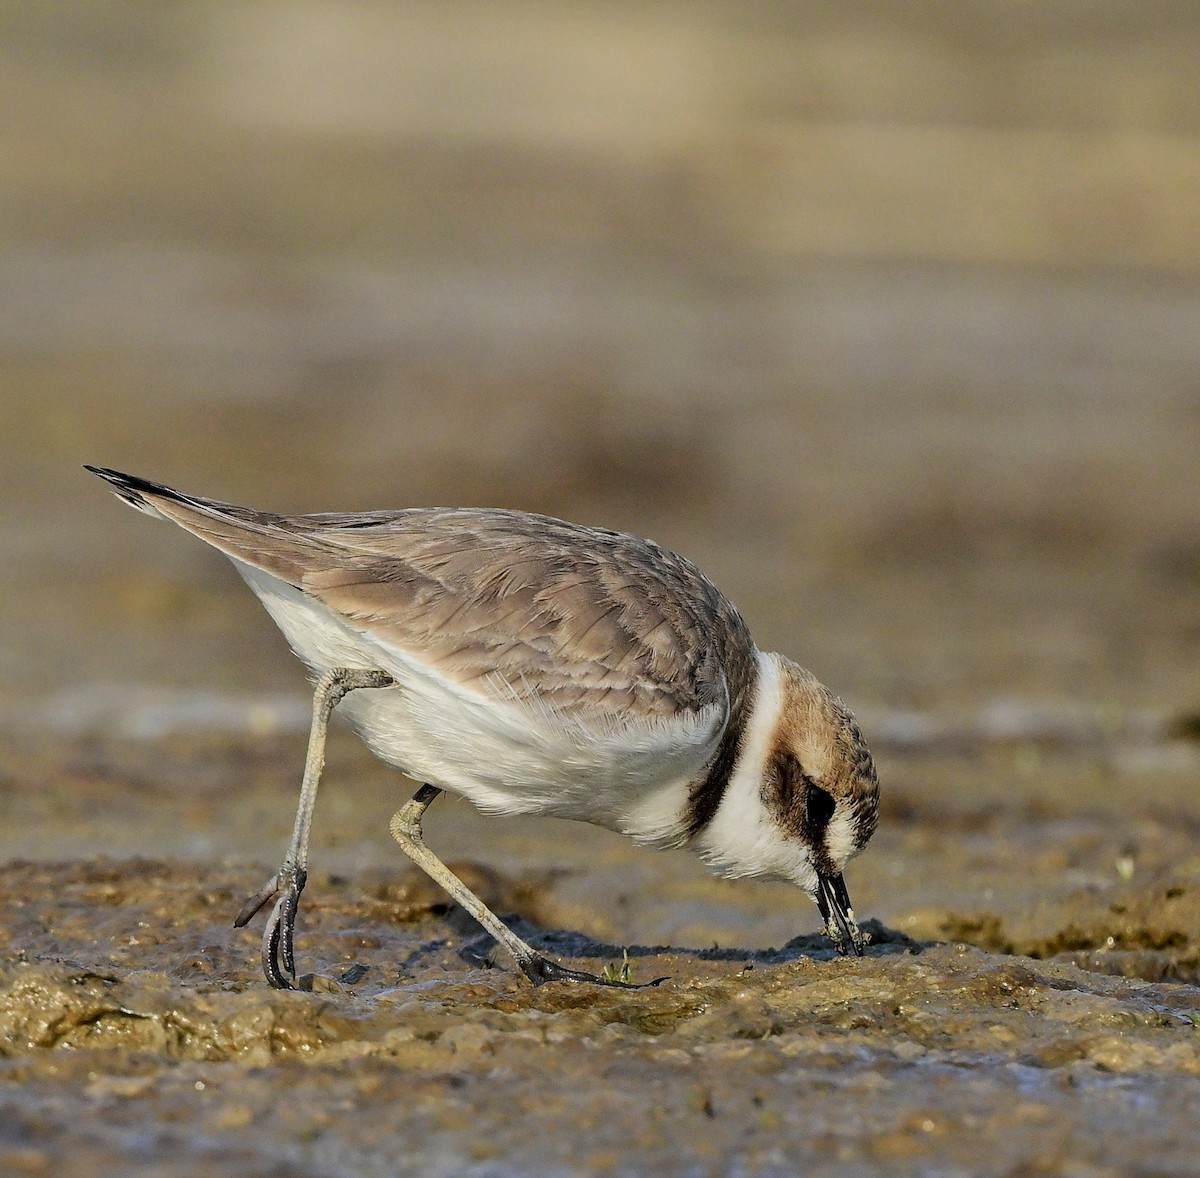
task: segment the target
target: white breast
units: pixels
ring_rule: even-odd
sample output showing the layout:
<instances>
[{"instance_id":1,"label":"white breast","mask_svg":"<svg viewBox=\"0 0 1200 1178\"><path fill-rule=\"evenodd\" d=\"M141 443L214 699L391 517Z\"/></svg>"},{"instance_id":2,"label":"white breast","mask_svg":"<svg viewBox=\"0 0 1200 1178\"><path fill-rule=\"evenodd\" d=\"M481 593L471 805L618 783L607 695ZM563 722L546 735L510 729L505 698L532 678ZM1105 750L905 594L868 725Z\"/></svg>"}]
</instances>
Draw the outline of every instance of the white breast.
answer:
<instances>
[{"instance_id":1,"label":"white breast","mask_svg":"<svg viewBox=\"0 0 1200 1178\"><path fill-rule=\"evenodd\" d=\"M496 692L461 685L409 652L357 632L326 607L286 583L243 562L234 563L284 633L297 655L318 675L335 668L382 669L396 680L397 687L351 692L340 706L375 753L413 778L463 795L483 810L500 813L537 813L583 820L626 833L638 841L666 846L681 839L688 788L714 754L725 721L722 710L685 714L667 721L630 719L616 729L611 724L591 726L547 709L533 709Z\"/></svg>"},{"instance_id":2,"label":"white breast","mask_svg":"<svg viewBox=\"0 0 1200 1178\"><path fill-rule=\"evenodd\" d=\"M790 880L811 891L817 884L808 846L781 829L764 804L763 785L768 763L774 752L785 696L777 655L759 651L757 691L736 765L715 815L697 839L697 852L715 869L728 877L755 876Z\"/></svg>"}]
</instances>

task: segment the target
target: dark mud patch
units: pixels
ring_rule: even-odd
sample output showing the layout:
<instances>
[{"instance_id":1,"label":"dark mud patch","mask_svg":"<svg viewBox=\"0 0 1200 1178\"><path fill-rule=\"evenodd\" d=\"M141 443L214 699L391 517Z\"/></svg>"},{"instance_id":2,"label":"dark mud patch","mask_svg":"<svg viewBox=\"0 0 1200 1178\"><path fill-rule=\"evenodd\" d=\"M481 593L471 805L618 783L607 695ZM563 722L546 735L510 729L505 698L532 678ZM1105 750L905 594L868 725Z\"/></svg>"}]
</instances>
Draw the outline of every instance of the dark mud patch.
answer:
<instances>
[{"instance_id":1,"label":"dark mud patch","mask_svg":"<svg viewBox=\"0 0 1200 1178\"><path fill-rule=\"evenodd\" d=\"M259 975L256 936L230 927L231 914L260 880L251 871L144 860L6 865L1 876L6 915L0 951L0 1171L38 1173L250 1174L645 1173L921 1172L933 1164L995 1174L1051 1169L1066 1156L1122 1169L1136 1165L1139 1124L1148 1135L1152 1118L1172 1117L1167 1172L1200 1146L1186 1102L1200 1098L1200 990L1113 976L1069 963L1000 955L959 944L921 944L871 921L874 944L863 959L837 959L819 937L800 938L774 951L635 947L630 956L636 980L667 974L662 986L633 992L555 982L535 989L505 963L490 967L478 931L409 872L325 880L303 911L299 951L322 983L311 993L271 991ZM476 870L472 880L551 952L617 952L578 933L545 930L532 923L538 897L494 870ZM355 965L368 967L353 985L336 981ZM1194 926L1173 915L1189 942L1196 943ZM570 960L595 970L595 957Z\"/></svg>"}]
</instances>

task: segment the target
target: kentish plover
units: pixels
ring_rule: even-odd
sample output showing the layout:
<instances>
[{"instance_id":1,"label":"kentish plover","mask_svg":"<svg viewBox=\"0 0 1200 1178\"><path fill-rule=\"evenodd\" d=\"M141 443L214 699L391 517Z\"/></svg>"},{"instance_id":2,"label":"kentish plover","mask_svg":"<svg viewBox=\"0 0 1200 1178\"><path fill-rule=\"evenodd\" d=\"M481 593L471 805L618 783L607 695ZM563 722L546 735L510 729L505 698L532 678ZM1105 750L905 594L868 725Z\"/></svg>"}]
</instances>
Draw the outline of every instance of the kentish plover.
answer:
<instances>
[{"instance_id":1,"label":"kentish plover","mask_svg":"<svg viewBox=\"0 0 1200 1178\"><path fill-rule=\"evenodd\" d=\"M863 953L842 873L847 860L863 848L878 824L878 785L873 761L850 711L810 673L784 657L758 650L740 613L692 563L655 543L613 531L507 510L427 508L344 514L276 515L188 495L149 480L89 466L135 508L174 522L226 554L263 603L316 680L310 741L294 835L280 869L238 914L238 926L278 895L263 940L263 968L272 986L289 989L295 981L293 929L307 868L309 831L330 713L339 702L373 752L424 785L391 820L391 832L404 851L494 936L535 984L550 979L604 980L549 961L514 934L433 855L422 839L421 816L442 790L461 794L487 813L548 815L594 823L658 848L689 847L724 875L790 879L813 897L839 951Z\"/></svg>"}]
</instances>

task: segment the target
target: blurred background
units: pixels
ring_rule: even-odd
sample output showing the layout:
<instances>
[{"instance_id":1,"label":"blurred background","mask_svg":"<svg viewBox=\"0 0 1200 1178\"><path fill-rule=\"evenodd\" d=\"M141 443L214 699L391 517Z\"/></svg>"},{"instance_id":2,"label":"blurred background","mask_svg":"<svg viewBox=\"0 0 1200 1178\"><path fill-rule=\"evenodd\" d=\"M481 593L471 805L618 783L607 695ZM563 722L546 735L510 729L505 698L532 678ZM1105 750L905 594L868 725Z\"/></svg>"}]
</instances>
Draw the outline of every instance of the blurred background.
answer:
<instances>
[{"instance_id":1,"label":"blurred background","mask_svg":"<svg viewBox=\"0 0 1200 1178\"><path fill-rule=\"evenodd\" d=\"M997 706L1054 716L1194 716L1200 659L1200 9L1163 1L694 3L478 2L48 0L0 4L0 611L0 714L25 747L201 726L287 731L280 782L297 772L307 709L303 671L226 562L189 537L122 508L80 463L111 465L218 498L286 512L442 503L527 508L648 535L695 558L742 608L762 645L793 654L861 710L896 797L920 795L919 773L889 760L888 741ZM1008 771L973 775L959 765L944 786L989 803L1014 788ZM72 745L74 813L84 780L101 782L88 804L102 812L114 772ZM1140 777L1106 776L1100 794L1118 809L1162 779L1156 762ZM11 846L26 846L29 815L9 795ZM1196 758L1170 763L1194 791Z\"/></svg>"}]
</instances>

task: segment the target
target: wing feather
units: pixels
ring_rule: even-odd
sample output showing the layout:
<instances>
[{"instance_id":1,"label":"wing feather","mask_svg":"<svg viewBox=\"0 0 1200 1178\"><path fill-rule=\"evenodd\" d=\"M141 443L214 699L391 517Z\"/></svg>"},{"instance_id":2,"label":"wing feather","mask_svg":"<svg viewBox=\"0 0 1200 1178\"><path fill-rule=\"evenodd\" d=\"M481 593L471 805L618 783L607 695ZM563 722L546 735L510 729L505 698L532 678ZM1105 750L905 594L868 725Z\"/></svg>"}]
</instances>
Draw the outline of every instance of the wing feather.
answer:
<instances>
[{"instance_id":1,"label":"wing feather","mask_svg":"<svg viewBox=\"0 0 1200 1178\"><path fill-rule=\"evenodd\" d=\"M594 730L711 714L720 725L753 687L755 649L743 619L697 567L669 550L631 536L523 513L481 509L416 508L392 512L280 516L181 493L159 483L101 468L92 468L134 507L167 517L231 557L278 578L319 600L366 639L423 661L446 675Z\"/></svg>"},{"instance_id":2,"label":"wing feather","mask_svg":"<svg viewBox=\"0 0 1200 1178\"><path fill-rule=\"evenodd\" d=\"M725 714L735 690L726 673L752 660L754 647L740 614L693 565L646 540L515 513L459 510L413 510L368 527L315 529L305 537L318 543L321 553L305 570L299 586L373 640L412 653L462 681L502 683L509 697L547 704L565 716L606 725L633 716L649 718L712 710Z\"/></svg>"}]
</instances>

